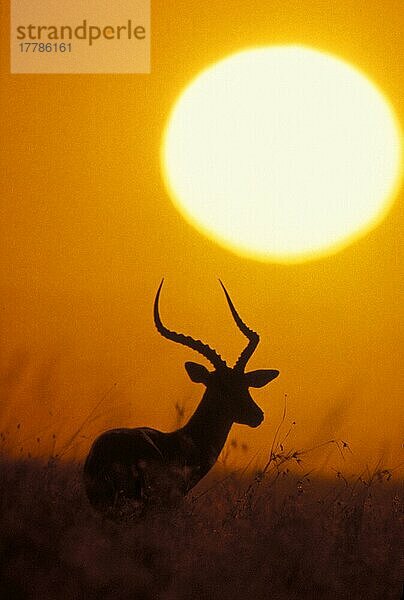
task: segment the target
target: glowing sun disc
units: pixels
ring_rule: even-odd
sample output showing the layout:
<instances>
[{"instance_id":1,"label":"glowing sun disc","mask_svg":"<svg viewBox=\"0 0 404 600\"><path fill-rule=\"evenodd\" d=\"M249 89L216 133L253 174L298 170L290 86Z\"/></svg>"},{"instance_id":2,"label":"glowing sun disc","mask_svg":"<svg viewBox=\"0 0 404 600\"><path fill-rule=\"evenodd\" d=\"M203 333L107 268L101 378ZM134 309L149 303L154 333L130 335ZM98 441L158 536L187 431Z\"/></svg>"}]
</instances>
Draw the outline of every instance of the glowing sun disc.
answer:
<instances>
[{"instance_id":1,"label":"glowing sun disc","mask_svg":"<svg viewBox=\"0 0 404 600\"><path fill-rule=\"evenodd\" d=\"M165 131L162 146L162 158L164 178L173 201L185 218L206 235L239 254L266 260L294 262L335 252L375 227L389 210L399 183L401 158L401 134L396 118L387 100L371 81L352 66L331 55L300 46L274 46L247 50L233 55L206 69L191 82L176 102Z\"/></svg>"}]
</instances>

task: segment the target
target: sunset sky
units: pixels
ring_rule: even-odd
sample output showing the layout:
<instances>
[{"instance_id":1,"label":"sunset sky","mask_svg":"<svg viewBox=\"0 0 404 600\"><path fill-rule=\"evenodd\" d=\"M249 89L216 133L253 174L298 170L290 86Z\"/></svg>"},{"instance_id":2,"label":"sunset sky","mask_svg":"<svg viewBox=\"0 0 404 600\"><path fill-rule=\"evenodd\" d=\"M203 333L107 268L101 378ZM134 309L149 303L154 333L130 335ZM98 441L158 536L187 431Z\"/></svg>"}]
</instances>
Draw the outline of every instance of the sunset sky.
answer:
<instances>
[{"instance_id":1,"label":"sunset sky","mask_svg":"<svg viewBox=\"0 0 404 600\"><path fill-rule=\"evenodd\" d=\"M246 342L232 320L217 279L222 279L246 324L261 334L261 342L249 367L279 369L281 375L266 388L251 391L267 418L258 430L237 426L229 436L249 444L249 458L260 449L263 460L282 414L285 393L288 398L288 419L296 421L292 446L305 449L332 438L348 440L353 453L349 458L355 471L382 458L385 465L393 468L403 462L402 337L403 192L400 188L390 213L378 227L336 254L301 264L277 264L240 257L205 237L184 220L171 201L163 180L160 157L163 132L173 105L188 83L202 70L226 56L249 47L278 44L302 44L332 53L359 68L385 93L402 124L404 117L404 14L400 0L304 0L260 0L206 3L201 0L152 1L151 74L43 75L10 75L8 37L2 35L0 53L1 84L0 91L2 201L0 207L1 300L0 305L0 426L6 433L10 450L45 454L54 448L67 456L83 456L95 435L108 427L146 425L167 430L175 427L175 403L183 404L189 416L204 390L189 380L183 366L185 360L199 361L198 355L159 336L153 325L152 306L161 277L166 277L161 299L161 314L166 326L198 338L214 347L230 363L236 360ZM337 466L337 455L327 461L328 451L312 459L319 465ZM8 31L9 13L3 3L0 10L2 31Z\"/></svg>"}]
</instances>

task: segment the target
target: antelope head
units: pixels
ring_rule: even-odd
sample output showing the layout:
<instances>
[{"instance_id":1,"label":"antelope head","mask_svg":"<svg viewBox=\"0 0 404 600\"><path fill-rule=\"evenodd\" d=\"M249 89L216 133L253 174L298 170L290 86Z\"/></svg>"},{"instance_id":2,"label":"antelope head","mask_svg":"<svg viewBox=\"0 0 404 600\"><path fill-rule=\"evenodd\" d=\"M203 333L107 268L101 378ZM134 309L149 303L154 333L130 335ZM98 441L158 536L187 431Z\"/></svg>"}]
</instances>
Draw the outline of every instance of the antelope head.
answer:
<instances>
[{"instance_id":1,"label":"antelope head","mask_svg":"<svg viewBox=\"0 0 404 600\"><path fill-rule=\"evenodd\" d=\"M158 289L154 304L154 319L157 330L164 337L194 350L206 358L214 368L211 372L204 365L193 362L185 362L185 368L191 380L197 383L203 383L207 389L206 393L214 402L217 413L225 416L234 422L252 427L256 427L261 424L264 418L264 413L251 397L249 388L261 388L279 375L279 371L265 369L246 372L245 369L259 342L259 335L248 327L241 319L223 283L219 280L222 287L232 315L239 329L248 338L248 343L240 355L233 367L229 367L220 355L213 349L199 340L194 339L181 333L177 333L166 328L161 321L159 313L159 298L164 279L162 280Z\"/></svg>"}]
</instances>

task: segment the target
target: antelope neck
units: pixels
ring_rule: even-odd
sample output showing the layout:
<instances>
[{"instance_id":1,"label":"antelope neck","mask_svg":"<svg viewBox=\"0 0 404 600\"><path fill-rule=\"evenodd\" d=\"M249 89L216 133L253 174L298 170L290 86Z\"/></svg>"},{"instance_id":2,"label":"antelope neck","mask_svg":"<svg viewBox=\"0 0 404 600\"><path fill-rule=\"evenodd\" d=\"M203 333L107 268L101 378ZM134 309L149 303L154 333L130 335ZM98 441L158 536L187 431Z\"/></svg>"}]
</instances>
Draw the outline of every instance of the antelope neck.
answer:
<instances>
[{"instance_id":1,"label":"antelope neck","mask_svg":"<svg viewBox=\"0 0 404 600\"><path fill-rule=\"evenodd\" d=\"M220 453L225 443L234 420L223 411L218 410L222 404L217 394L210 392L206 390L203 397L194 413L186 425L182 428L182 432L190 438L201 451L206 450L211 454L213 450L217 457Z\"/></svg>"}]
</instances>

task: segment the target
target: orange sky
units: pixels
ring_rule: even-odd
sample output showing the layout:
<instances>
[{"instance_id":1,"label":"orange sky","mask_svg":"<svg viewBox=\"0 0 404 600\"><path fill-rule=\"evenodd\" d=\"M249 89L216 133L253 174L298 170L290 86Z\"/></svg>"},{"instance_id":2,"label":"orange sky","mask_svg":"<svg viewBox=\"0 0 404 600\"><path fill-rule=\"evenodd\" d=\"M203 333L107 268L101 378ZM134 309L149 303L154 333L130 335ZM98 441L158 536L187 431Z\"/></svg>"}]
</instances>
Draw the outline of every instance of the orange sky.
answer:
<instances>
[{"instance_id":1,"label":"orange sky","mask_svg":"<svg viewBox=\"0 0 404 600\"><path fill-rule=\"evenodd\" d=\"M231 319L216 277L223 279L242 317L263 339L250 366L280 369L282 375L267 388L252 393L268 417L260 429L235 428L231 436L247 442L251 449L268 448L283 407L283 396L287 393L289 416L297 422L293 444L300 449L333 437L349 440L357 465L374 465L382 454L389 466L401 463L403 422L401 406L400 371L403 363L400 321L402 310L400 273L404 258L400 224L403 216L402 190L389 216L377 229L336 255L300 265L265 264L236 256L203 237L183 220L169 199L162 180L159 157L162 132L173 103L185 86L200 70L239 49L263 44L302 43L334 53L364 71L389 97L401 122L403 118L404 15L399 0L272 1L264 2L181 0L170 3L152 0L152 71L150 75L9 75L8 36L2 35L0 53L0 111L2 140L0 226L1 277L0 344L1 427L8 430L8 446L38 453L48 451L56 434L56 448L61 450L101 398L102 403L71 444L74 453L85 452L94 434L110 426L145 424L168 430L175 424L174 403L179 400L191 412L203 390L188 380L182 363L186 360L198 360L198 356L159 337L152 323L152 302L162 275L167 279L160 307L166 325L205 340L230 361L236 359L245 342ZM3 4L0 11L2 31L8 31L9 15Z\"/></svg>"}]
</instances>

